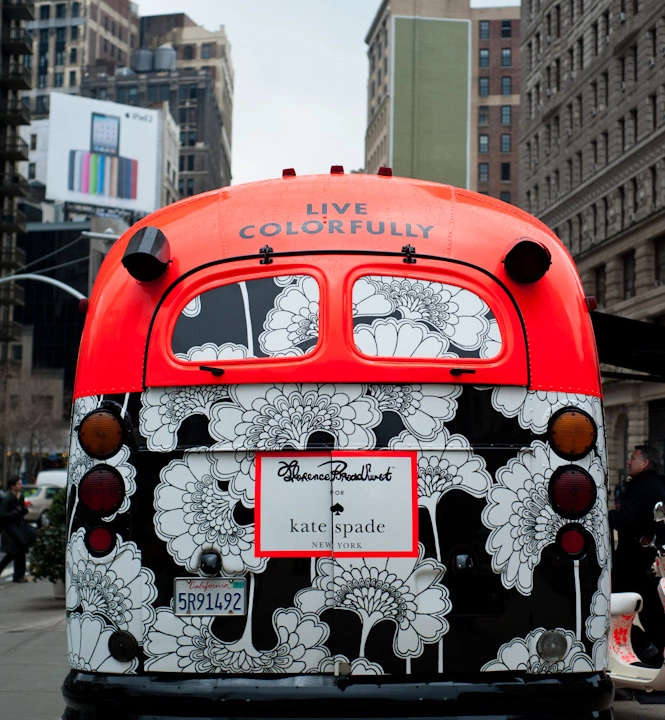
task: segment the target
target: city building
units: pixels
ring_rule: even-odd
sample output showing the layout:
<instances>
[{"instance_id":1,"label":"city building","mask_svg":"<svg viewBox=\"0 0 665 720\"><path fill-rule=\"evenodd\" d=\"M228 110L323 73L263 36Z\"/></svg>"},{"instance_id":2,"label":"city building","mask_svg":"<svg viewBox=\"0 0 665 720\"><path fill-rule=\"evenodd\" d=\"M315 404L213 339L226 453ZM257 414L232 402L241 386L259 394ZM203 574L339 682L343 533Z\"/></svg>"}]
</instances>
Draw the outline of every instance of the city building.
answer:
<instances>
[{"instance_id":1,"label":"city building","mask_svg":"<svg viewBox=\"0 0 665 720\"><path fill-rule=\"evenodd\" d=\"M396 175L447 183L481 192L508 202L516 202L518 190L518 149L520 61L520 9L516 7L471 8L469 0L383 0L365 39L368 46L369 68L365 168L367 173L376 173L381 166L390 166Z\"/></svg>"},{"instance_id":2,"label":"city building","mask_svg":"<svg viewBox=\"0 0 665 720\"><path fill-rule=\"evenodd\" d=\"M45 117L49 110L49 95L52 90L78 94L81 78L90 70L113 72L114 67L128 65L132 49L138 47L139 35L138 6L129 0L49 0L35 3L35 18L25 24L32 34L31 90L22 94L29 98L34 117Z\"/></svg>"},{"instance_id":3,"label":"city building","mask_svg":"<svg viewBox=\"0 0 665 720\"><path fill-rule=\"evenodd\" d=\"M221 139L222 143L222 173L225 179L223 185L230 185L233 107L234 73L231 61L231 48L223 25L215 33L198 25L184 13L142 17L140 21L141 35L141 46L156 52L164 44L171 45L176 51L176 67L180 70L206 70L213 79L218 104L222 115ZM185 185L189 176L183 175ZM183 173L192 172L182 168Z\"/></svg>"},{"instance_id":4,"label":"city building","mask_svg":"<svg viewBox=\"0 0 665 720\"><path fill-rule=\"evenodd\" d=\"M0 201L2 205L0 216L1 245L0 250L0 275L8 275L24 264L24 255L16 245L16 233L25 229L26 217L17 208L17 199L27 196L29 189L27 182L17 171L17 163L28 158L28 145L20 138L20 127L30 122L29 108L19 98L20 91L30 88L30 78L27 61L32 51L31 38L24 25L34 17L34 3L20 0L0 0L0 163L1 167L0 190ZM21 330L14 318L15 306L23 303L22 288L12 283L2 283L0 287L0 364L4 364L9 358L9 342L19 338Z\"/></svg>"},{"instance_id":5,"label":"city building","mask_svg":"<svg viewBox=\"0 0 665 720\"><path fill-rule=\"evenodd\" d=\"M145 69L138 62L133 66L137 69L111 75L104 73L91 73L83 78L80 89L83 96L148 108L160 108L164 102L179 126L178 195L184 197L231 184L230 157L226 157L221 140L222 132L222 118L216 97L213 79L207 70L165 69ZM174 52L172 48L161 47L161 53ZM151 53L148 49L139 53Z\"/></svg>"},{"instance_id":6,"label":"city building","mask_svg":"<svg viewBox=\"0 0 665 720\"><path fill-rule=\"evenodd\" d=\"M520 134L521 155L519 204L553 229L575 258L587 294L595 296L600 311L665 326L665 35L665 19L661 0L597 0L593 3L580 0L526 0L522 4L522 106ZM611 486L620 482L627 455L634 445L649 441L665 449L665 384L611 379L604 384ZM617 336L616 343L636 344L638 338Z\"/></svg>"}]
</instances>

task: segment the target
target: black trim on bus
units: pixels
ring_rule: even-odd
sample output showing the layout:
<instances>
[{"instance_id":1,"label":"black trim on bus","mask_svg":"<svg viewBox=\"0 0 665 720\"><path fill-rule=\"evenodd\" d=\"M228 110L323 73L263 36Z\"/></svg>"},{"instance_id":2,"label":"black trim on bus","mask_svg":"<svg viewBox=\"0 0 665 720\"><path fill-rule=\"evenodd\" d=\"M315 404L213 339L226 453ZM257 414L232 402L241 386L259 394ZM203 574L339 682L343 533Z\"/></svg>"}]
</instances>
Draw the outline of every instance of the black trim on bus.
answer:
<instances>
[{"instance_id":1,"label":"black trim on bus","mask_svg":"<svg viewBox=\"0 0 665 720\"><path fill-rule=\"evenodd\" d=\"M337 676L330 675L266 676L159 674L135 676L88 673L72 670L64 681L63 690L66 706L63 720L159 720L182 718L206 719L287 717L294 718L367 718L392 717L445 718L473 716L477 718L523 720L551 720L560 718L610 720L614 689L609 676L603 672L542 675L513 672L491 672L460 675L444 681L438 676L413 679L409 676Z\"/></svg>"},{"instance_id":2,"label":"black trim on bus","mask_svg":"<svg viewBox=\"0 0 665 720\"><path fill-rule=\"evenodd\" d=\"M260 261L266 256L259 253L225 258L200 265L184 273L166 288L162 296L156 305L148 330L144 354L142 386L146 388L146 382L148 351L151 336L157 314L168 295L178 284L192 275L214 266L256 259ZM530 357L525 322L519 306L510 290L502 281L487 270L466 261L433 255L421 254L411 254L412 258L456 264L476 270L490 278L504 290L510 299L517 313L521 326L525 344L527 373L527 387L531 386ZM378 251L373 250L312 250L308 251L287 251L270 254L271 261L278 258L293 257L303 257L329 255L345 255L379 257L405 258L403 252Z\"/></svg>"}]
</instances>

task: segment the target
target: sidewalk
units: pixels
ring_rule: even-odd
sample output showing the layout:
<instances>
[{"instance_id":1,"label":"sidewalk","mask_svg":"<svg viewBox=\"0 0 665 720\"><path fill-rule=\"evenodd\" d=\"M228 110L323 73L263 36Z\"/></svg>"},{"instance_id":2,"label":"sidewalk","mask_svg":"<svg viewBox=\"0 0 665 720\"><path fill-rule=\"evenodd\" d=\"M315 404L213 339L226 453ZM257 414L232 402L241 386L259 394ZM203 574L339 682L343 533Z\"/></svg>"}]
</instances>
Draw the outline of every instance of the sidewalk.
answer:
<instances>
[{"instance_id":1,"label":"sidewalk","mask_svg":"<svg viewBox=\"0 0 665 720\"><path fill-rule=\"evenodd\" d=\"M61 685L69 670L66 651L65 601L54 597L52 584L44 580L22 584L12 583L10 568L0 580L0 716L14 720L60 720L64 709L64 702L61 693Z\"/></svg>"}]
</instances>

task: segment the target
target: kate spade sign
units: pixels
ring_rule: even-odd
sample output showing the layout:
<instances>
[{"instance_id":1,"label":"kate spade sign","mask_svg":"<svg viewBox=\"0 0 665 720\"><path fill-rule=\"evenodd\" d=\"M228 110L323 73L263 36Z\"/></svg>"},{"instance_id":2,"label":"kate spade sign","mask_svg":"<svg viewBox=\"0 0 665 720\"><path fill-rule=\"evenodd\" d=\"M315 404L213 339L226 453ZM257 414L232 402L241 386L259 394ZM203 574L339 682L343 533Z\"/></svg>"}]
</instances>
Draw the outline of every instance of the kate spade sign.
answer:
<instances>
[{"instance_id":1,"label":"kate spade sign","mask_svg":"<svg viewBox=\"0 0 665 720\"><path fill-rule=\"evenodd\" d=\"M355 452L319 452L256 454L256 556L417 556L417 468L416 453L411 451L395 451Z\"/></svg>"}]
</instances>

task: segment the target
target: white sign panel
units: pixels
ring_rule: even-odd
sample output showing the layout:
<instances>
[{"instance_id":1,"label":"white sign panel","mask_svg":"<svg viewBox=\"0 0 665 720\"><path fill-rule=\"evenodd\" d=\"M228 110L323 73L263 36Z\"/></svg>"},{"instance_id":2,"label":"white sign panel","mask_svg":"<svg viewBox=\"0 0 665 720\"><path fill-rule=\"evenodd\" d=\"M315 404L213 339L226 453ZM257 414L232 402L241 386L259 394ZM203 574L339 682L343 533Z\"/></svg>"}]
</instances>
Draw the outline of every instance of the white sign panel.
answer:
<instances>
[{"instance_id":1,"label":"white sign panel","mask_svg":"<svg viewBox=\"0 0 665 720\"><path fill-rule=\"evenodd\" d=\"M159 139L161 131L161 111L53 92L50 101L46 194L49 199L112 208L151 212L158 207L159 190L162 180L159 169L160 158Z\"/></svg>"},{"instance_id":2,"label":"white sign panel","mask_svg":"<svg viewBox=\"0 0 665 720\"><path fill-rule=\"evenodd\" d=\"M257 454L256 556L417 556L417 476L416 453L410 451L332 452Z\"/></svg>"}]
</instances>

